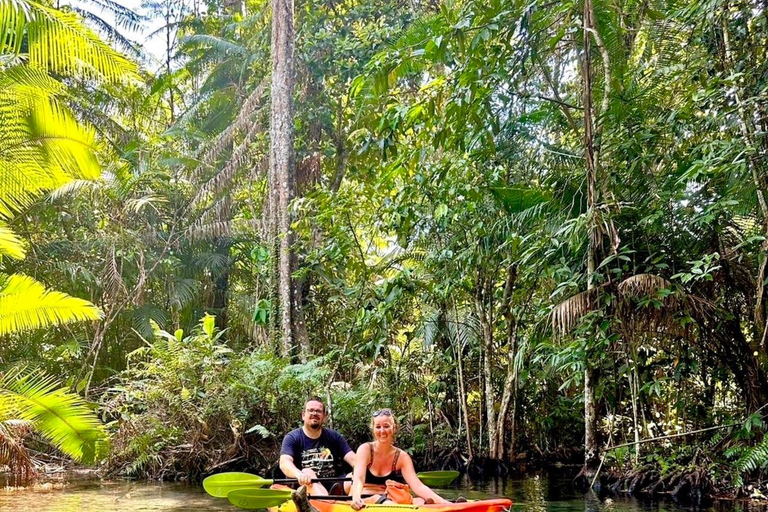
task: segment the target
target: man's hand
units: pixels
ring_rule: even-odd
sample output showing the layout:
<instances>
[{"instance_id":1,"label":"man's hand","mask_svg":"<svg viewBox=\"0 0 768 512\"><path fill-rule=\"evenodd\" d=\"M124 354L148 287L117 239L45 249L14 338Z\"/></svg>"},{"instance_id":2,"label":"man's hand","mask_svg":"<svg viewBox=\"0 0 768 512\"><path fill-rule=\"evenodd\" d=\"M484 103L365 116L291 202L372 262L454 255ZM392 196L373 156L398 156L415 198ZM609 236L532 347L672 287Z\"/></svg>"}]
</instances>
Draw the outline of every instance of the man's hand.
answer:
<instances>
[{"instance_id":1,"label":"man's hand","mask_svg":"<svg viewBox=\"0 0 768 512\"><path fill-rule=\"evenodd\" d=\"M316 473L312 469L308 468L303 468L297 475L298 484L308 486L311 484L311 480L317 478Z\"/></svg>"}]
</instances>

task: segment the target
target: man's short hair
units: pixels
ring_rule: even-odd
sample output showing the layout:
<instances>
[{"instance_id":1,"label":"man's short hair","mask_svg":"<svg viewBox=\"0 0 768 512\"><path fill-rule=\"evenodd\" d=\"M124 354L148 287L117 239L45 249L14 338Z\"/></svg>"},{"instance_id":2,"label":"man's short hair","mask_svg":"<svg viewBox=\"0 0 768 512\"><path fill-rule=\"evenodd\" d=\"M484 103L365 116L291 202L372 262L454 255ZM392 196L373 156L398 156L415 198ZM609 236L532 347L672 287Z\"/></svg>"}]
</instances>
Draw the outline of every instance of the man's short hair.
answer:
<instances>
[{"instance_id":1,"label":"man's short hair","mask_svg":"<svg viewBox=\"0 0 768 512\"><path fill-rule=\"evenodd\" d=\"M305 401L304 406L305 411L306 409L306 405L311 401L315 401L321 403L323 411L324 414L326 411L325 403L324 403L323 399L317 396L312 396Z\"/></svg>"}]
</instances>

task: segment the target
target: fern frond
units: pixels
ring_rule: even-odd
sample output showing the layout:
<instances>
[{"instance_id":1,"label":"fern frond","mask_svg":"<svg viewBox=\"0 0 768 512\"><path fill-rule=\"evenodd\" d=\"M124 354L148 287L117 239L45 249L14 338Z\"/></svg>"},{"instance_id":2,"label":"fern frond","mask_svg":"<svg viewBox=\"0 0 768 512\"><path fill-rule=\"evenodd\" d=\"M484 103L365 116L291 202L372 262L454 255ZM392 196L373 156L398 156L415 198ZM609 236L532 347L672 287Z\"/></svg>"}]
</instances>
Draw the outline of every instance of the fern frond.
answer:
<instances>
[{"instance_id":1,"label":"fern frond","mask_svg":"<svg viewBox=\"0 0 768 512\"><path fill-rule=\"evenodd\" d=\"M749 473L759 468L761 469L768 466L768 436L764 436L761 442L755 446L747 449L747 450L734 465L737 471L741 473Z\"/></svg>"},{"instance_id":2,"label":"fern frond","mask_svg":"<svg viewBox=\"0 0 768 512\"><path fill-rule=\"evenodd\" d=\"M18 274L6 276L0 276L0 335L19 332L54 325L90 320L98 320L101 316L100 310L93 304L85 300L73 297L64 293L47 289L39 282L30 277Z\"/></svg>"}]
</instances>

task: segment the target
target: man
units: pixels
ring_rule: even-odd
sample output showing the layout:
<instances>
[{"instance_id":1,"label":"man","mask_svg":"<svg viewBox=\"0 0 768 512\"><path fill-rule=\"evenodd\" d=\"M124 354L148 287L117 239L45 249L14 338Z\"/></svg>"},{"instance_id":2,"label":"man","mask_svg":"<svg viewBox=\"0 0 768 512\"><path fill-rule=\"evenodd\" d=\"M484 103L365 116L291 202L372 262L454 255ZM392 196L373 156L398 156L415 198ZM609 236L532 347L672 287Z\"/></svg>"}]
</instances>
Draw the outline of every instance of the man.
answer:
<instances>
[{"instance_id":1,"label":"man","mask_svg":"<svg viewBox=\"0 0 768 512\"><path fill-rule=\"evenodd\" d=\"M279 464L280 468L287 478L296 478L299 484L307 486L311 494L318 495L327 495L329 491L320 483L311 483L312 479L336 476L336 467L340 466L341 459L354 468L355 455L345 439L336 431L322 427L326 417L326 412L324 404L319 398L312 398L304 404L302 415L303 426L288 433L283 439Z\"/></svg>"}]
</instances>

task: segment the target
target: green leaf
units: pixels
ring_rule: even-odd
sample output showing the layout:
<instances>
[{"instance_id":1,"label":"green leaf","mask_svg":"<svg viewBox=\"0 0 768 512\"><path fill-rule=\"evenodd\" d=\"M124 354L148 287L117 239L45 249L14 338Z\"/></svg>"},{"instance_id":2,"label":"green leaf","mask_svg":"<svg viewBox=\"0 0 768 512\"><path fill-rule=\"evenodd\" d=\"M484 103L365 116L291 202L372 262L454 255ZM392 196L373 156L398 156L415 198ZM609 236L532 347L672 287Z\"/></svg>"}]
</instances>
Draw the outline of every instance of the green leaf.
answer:
<instances>
[{"instance_id":1,"label":"green leaf","mask_svg":"<svg viewBox=\"0 0 768 512\"><path fill-rule=\"evenodd\" d=\"M215 317L209 314L206 314L203 319L202 323L202 327L204 332L208 337L208 338L212 338L214 333L215 327Z\"/></svg>"}]
</instances>

